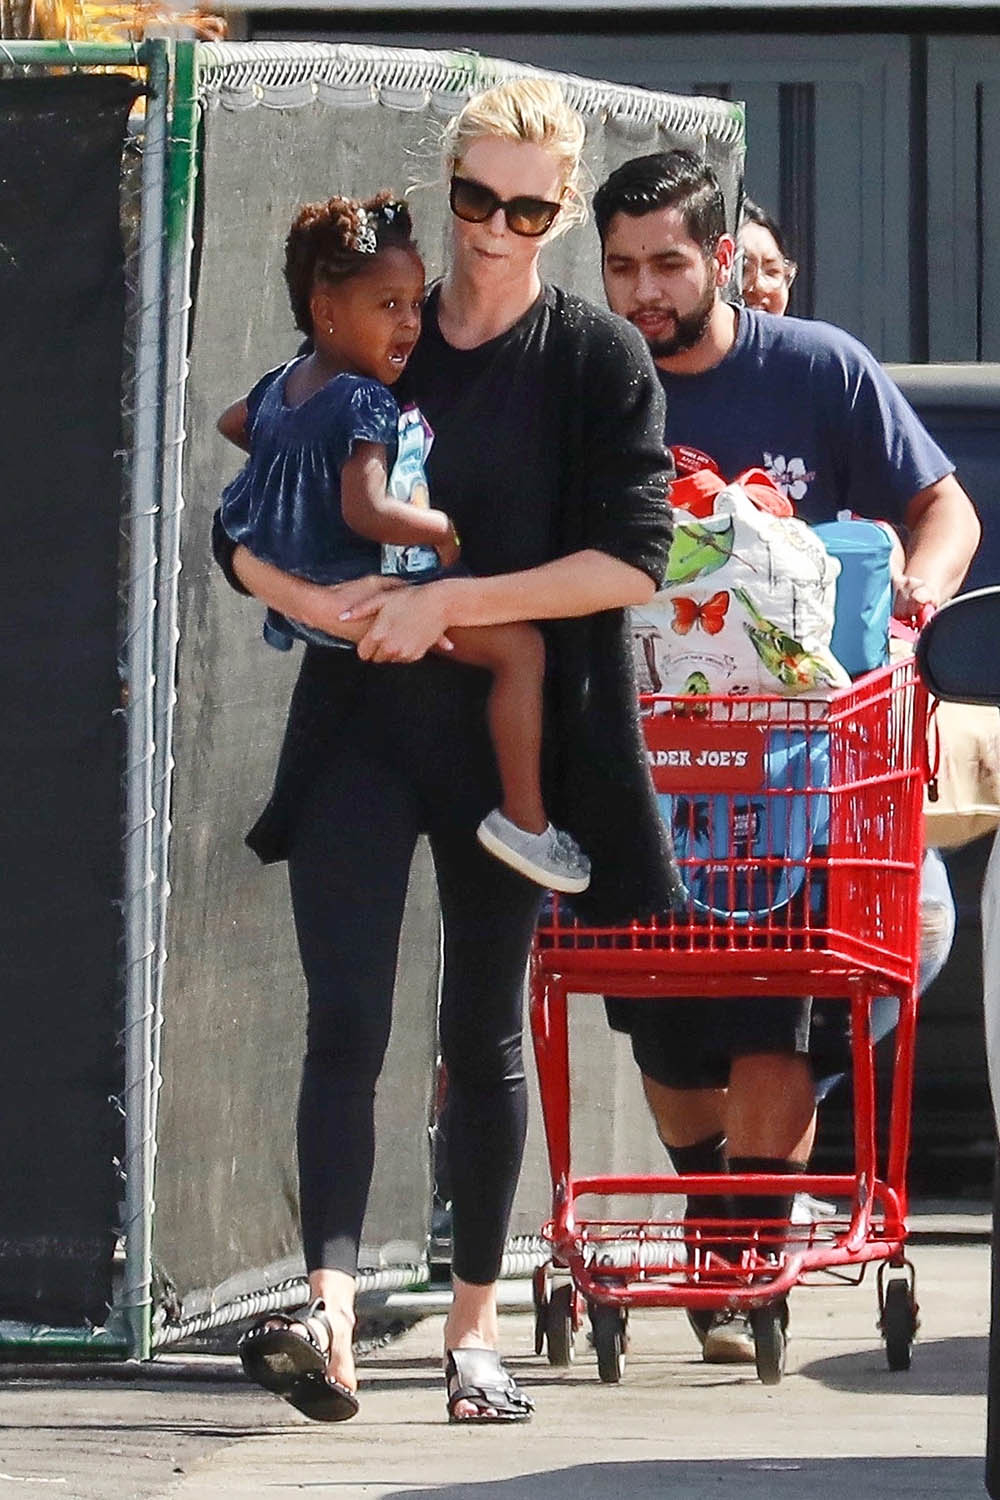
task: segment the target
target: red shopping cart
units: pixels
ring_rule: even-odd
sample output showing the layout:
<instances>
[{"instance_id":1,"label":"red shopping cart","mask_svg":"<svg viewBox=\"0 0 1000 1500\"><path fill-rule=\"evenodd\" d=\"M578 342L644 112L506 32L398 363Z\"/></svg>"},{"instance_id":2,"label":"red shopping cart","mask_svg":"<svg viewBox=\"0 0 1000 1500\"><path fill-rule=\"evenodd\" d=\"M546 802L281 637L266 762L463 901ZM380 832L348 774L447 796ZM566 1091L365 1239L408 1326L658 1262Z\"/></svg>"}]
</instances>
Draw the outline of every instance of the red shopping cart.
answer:
<instances>
[{"instance_id":1,"label":"red shopping cart","mask_svg":"<svg viewBox=\"0 0 1000 1500\"><path fill-rule=\"evenodd\" d=\"M906 1182L914 1056L927 698L910 659L867 675L828 700L643 696L646 749L664 815L671 824L687 901L669 918L611 928L583 924L555 897L538 930L531 965L531 1019L552 1185L552 1216L543 1231L552 1259L535 1273L536 1349L554 1364L568 1364L584 1309L589 1316L601 1380L618 1382L624 1370L630 1308L728 1309L749 1314L760 1380L776 1384L784 1369L785 1299L793 1286L820 1273L858 1283L870 1262L878 1262L879 1320L891 1369L907 1368L918 1319L913 1268L906 1258ZM604 994L639 998L689 995L800 994L842 1000L849 1009L854 1102L854 1173L577 1177L572 1171L568 996ZM588 1216L584 1199L678 1194L812 1194L836 1200L837 1216L808 1225L730 1220L636 1220ZM882 994L900 997L886 1139L879 1145L871 1005Z\"/></svg>"}]
</instances>

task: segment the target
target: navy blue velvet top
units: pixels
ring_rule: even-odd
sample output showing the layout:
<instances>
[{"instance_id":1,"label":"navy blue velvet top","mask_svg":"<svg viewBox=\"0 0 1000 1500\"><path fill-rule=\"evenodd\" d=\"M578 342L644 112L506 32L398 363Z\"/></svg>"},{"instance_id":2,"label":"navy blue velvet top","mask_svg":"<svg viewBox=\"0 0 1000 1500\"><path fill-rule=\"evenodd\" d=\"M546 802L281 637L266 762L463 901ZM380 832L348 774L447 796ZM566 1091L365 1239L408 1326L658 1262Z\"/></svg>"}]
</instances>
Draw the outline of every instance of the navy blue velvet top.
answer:
<instances>
[{"instance_id":1,"label":"navy blue velvet top","mask_svg":"<svg viewBox=\"0 0 1000 1500\"><path fill-rule=\"evenodd\" d=\"M342 516L340 472L358 440L385 445L390 469L395 457L399 408L389 389L378 380L341 372L294 407L285 401L286 378L301 360L296 359L265 374L248 395L247 433L251 446L248 462L222 493L220 512L223 527L234 544L243 544L256 558L315 583L329 584L380 571L380 544L360 536L348 527Z\"/></svg>"}]
</instances>

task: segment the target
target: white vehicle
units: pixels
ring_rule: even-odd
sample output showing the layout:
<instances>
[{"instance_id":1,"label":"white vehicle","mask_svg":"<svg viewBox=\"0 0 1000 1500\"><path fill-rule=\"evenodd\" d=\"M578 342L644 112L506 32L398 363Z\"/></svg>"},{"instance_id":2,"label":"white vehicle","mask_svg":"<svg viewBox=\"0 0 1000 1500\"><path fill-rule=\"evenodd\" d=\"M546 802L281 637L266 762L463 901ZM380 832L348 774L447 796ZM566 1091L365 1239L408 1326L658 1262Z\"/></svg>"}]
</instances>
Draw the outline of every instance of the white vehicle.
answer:
<instances>
[{"instance_id":1,"label":"white vehicle","mask_svg":"<svg viewBox=\"0 0 1000 1500\"><path fill-rule=\"evenodd\" d=\"M1000 635L1000 587L990 587L957 597L941 609L920 635L917 650L918 666L929 688L940 698L950 701L1000 705L1000 661L996 648ZM983 983L987 1059L995 1122L1000 1136L1000 837L998 833L987 865L982 894ZM986 1488L994 1500L1000 1500L1000 1255L996 1241L1000 1232L1000 1169L994 1186L990 1350L989 1356Z\"/></svg>"}]
</instances>

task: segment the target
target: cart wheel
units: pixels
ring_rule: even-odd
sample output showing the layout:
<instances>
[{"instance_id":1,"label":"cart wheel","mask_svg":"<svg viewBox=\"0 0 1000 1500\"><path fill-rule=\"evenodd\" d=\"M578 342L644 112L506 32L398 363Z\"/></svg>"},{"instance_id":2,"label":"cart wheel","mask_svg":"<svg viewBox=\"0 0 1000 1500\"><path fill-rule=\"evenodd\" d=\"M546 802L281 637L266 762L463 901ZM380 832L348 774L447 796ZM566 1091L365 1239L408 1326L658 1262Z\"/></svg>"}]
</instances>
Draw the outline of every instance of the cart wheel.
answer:
<instances>
[{"instance_id":1,"label":"cart wheel","mask_svg":"<svg viewBox=\"0 0 1000 1500\"><path fill-rule=\"evenodd\" d=\"M534 1309L534 1353L539 1357L545 1349L546 1333L546 1322L548 1302L548 1285L544 1267L537 1269L532 1280L532 1297Z\"/></svg>"},{"instance_id":2,"label":"cart wheel","mask_svg":"<svg viewBox=\"0 0 1000 1500\"><path fill-rule=\"evenodd\" d=\"M762 1384L773 1385L780 1383L785 1368L786 1344L784 1304L779 1304L753 1310L750 1315L751 1326L754 1338L755 1361L757 1374Z\"/></svg>"},{"instance_id":3,"label":"cart wheel","mask_svg":"<svg viewBox=\"0 0 1000 1500\"><path fill-rule=\"evenodd\" d=\"M898 1277L886 1283L881 1328L885 1342L887 1362L891 1371L904 1371L910 1369L912 1345L917 1329L917 1310L914 1298L907 1279Z\"/></svg>"},{"instance_id":4,"label":"cart wheel","mask_svg":"<svg viewBox=\"0 0 1000 1500\"><path fill-rule=\"evenodd\" d=\"M599 1379L605 1383L619 1383L625 1371L628 1342L627 1331L628 1314L626 1309L607 1304L590 1303L588 1309L591 1323L593 1343L597 1357Z\"/></svg>"},{"instance_id":5,"label":"cart wheel","mask_svg":"<svg viewBox=\"0 0 1000 1500\"><path fill-rule=\"evenodd\" d=\"M565 1283L555 1287L551 1292L544 1313L547 1350L549 1363L553 1366L562 1367L570 1365L575 1357L573 1320L575 1289L572 1283Z\"/></svg>"}]
</instances>

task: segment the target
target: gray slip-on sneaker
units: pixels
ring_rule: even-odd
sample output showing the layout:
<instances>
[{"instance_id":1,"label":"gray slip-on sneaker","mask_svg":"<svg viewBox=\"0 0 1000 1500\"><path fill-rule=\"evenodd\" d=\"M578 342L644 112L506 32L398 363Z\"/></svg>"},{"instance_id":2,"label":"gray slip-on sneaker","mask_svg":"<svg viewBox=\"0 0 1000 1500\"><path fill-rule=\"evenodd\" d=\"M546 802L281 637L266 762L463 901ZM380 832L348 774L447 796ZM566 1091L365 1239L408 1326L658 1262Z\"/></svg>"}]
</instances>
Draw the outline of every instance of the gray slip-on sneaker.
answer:
<instances>
[{"instance_id":1,"label":"gray slip-on sneaker","mask_svg":"<svg viewBox=\"0 0 1000 1500\"><path fill-rule=\"evenodd\" d=\"M519 873L548 889L567 894L579 893L586 889L590 881L590 862L570 835L549 825L543 833L535 834L523 829L505 817L499 809L495 809L484 818L477 831L477 838L489 852Z\"/></svg>"}]
</instances>

